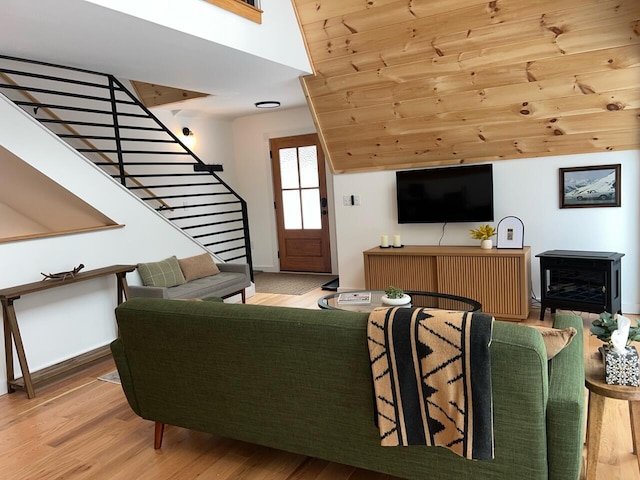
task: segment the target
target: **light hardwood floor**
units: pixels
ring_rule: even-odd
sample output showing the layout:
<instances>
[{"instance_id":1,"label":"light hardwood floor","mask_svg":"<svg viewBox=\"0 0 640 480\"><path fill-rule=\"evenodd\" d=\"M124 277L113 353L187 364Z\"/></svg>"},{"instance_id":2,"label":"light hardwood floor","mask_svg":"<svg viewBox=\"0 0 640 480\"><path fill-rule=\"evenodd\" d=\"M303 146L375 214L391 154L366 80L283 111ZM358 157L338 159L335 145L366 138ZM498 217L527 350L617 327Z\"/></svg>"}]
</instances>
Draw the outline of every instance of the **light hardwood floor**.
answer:
<instances>
[{"instance_id":1,"label":"light hardwood floor","mask_svg":"<svg viewBox=\"0 0 640 480\"><path fill-rule=\"evenodd\" d=\"M197 478L223 480L395 480L390 476L381 474L170 426L166 429L163 447L160 451L153 450L153 423L138 418L128 407L120 386L97 380L98 376L114 369L113 361L105 360L60 381L39 387L36 398L28 400L23 392L0 396L0 477L16 480L77 479L127 479L152 480ZM609 399L606 405L597 479L640 480L637 462L631 450L628 409L625 402ZM317 298L327 293L319 289L300 296L256 294L247 303L315 308ZM598 340L586 334L588 349L595 349L599 344ZM537 324L538 310L534 310L527 323ZM583 317L586 329L595 316L586 314Z\"/></svg>"}]
</instances>

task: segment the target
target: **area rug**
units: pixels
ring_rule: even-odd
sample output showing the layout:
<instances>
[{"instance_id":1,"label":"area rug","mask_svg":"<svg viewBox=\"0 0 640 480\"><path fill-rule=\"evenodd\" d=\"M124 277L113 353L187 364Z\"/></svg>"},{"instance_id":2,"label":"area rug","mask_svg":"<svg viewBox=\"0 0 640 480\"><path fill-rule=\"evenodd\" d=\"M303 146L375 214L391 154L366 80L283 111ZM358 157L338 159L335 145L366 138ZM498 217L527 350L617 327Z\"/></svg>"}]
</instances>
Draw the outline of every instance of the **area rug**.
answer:
<instances>
[{"instance_id":1,"label":"area rug","mask_svg":"<svg viewBox=\"0 0 640 480\"><path fill-rule=\"evenodd\" d=\"M118 371L114 370L115 371L110 372L99 377L98 376L98 380L119 384L121 383Z\"/></svg>"},{"instance_id":2,"label":"area rug","mask_svg":"<svg viewBox=\"0 0 640 480\"><path fill-rule=\"evenodd\" d=\"M292 273L280 273L254 272L254 280L257 293L269 293L295 295L301 295L317 288L335 279L335 275L310 274Z\"/></svg>"}]
</instances>

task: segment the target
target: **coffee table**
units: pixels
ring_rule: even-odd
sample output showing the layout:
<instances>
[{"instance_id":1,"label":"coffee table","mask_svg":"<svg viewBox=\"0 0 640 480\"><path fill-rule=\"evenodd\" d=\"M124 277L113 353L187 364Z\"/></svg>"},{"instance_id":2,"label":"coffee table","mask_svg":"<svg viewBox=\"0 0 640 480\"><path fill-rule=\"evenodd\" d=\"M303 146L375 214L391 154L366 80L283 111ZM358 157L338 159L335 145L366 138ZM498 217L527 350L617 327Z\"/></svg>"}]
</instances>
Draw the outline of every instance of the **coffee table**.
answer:
<instances>
[{"instance_id":1,"label":"coffee table","mask_svg":"<svg viewBox=\"0 0 640 480\"><path fill-rule=\"evenodd\" d=\"M383 304L381 299L385 291L369 290L359 290L355 291L335 293L321 297L318 301L318 306L323 309L331 309L362 312L370 312L375 308L388 305ZM473 299L455 295L431 292L411 291L405 291L406 294L411 296L411 303L407 304L408 307L424 307L463 311L477 312L481 311L481 304ZM339 303L339 297L341 293L370 293L371 302L363 304L351 304Z\"/></svg>"}]
</instances>

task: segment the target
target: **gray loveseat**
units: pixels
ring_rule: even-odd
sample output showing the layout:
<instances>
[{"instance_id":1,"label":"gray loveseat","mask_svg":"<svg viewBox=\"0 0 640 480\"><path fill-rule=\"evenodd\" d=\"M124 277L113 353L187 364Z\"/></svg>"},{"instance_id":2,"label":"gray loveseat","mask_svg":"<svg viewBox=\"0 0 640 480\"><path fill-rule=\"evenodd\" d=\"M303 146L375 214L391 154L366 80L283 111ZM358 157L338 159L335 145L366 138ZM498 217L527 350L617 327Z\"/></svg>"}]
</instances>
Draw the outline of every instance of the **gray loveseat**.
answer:
<instances>
[{"instance_id":1,"label":"gray loveseat","mask_svg":"<svg viewBox=\"0 0 640 480\"><path fill-rule=\"evenodd\" d=\"M221 263L213 263L208 254L179 260L172 257L163 261L146 264L138 264L138 270L144 282L150 284L138 286L134 285L129 286L130 298L140 297L174 299L188 299L214 297L226 298L240 294L242 298L242 303L245 303L245 289L251 285L250 269L248 264ZM161 281L154 282L147 279L142 269L148 266L168 269L165 274L173 274L178 278L167 280L165 275ZM195 266L198 272L191 275L191 270Z\"/></svg>"}]
</instances>

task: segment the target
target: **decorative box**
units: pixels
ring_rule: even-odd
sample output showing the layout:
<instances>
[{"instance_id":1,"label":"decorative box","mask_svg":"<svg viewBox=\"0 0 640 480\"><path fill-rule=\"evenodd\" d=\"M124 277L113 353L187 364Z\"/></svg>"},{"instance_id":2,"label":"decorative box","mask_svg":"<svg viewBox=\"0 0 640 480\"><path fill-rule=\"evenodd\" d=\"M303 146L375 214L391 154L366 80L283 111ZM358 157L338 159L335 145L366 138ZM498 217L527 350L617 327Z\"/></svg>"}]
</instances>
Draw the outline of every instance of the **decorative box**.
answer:
<instances>
[{"instance_id":1,"label":"decorative box","mask_svg":"<svg viewBox=\"0 0 640 480\"><path fill-rule=\"evenodd\" d=\"M637 349L632 346L625 346L626 354L622 355L618 354L613 348L608 346L602 346L601 351L603 357L605 369L605 380L607 384L615 385L636 386L640 386L640 364Z\"/></svg>"}]
</instances>

